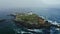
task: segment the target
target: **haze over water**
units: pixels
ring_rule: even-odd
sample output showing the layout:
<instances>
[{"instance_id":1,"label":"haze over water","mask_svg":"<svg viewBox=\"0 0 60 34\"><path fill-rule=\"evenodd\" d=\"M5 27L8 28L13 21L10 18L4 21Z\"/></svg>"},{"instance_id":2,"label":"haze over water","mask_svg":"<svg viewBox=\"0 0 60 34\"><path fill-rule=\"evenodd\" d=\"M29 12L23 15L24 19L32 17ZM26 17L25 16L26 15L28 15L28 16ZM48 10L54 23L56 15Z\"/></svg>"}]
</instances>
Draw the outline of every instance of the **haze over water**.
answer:
<instances>
[{"instance_id":1,"label":"haze over water","mask_svg":"<svg viewBox=\"0 0 60 34\"><path fill-rule=\"evenodd\" d=\"M38 14L39 16L42 16L45 17L46 20L50 20L50 21L55 22L56 21L57 23L60 23L60 0L0 0L0 17L2 19L4 18L4 19L7 19L7 21L5 22L0 23L0 34L15 34L15 33L19 33L20 31L18 29L21 29L22 27L21 28L18 28L12 21L8 20L9 19L13 17L10 17L10 16L6 16L12 13L15 13L15 12L25 12L25 11L32 11L34 13ZM50 33L50 34L60 34L60 30L56 30L52 28L51 30L52 30ZM23 30L21 30L22 32L25 31L26 32L26 30L23 29ZM43 34L48 32L43 32ZM17 29L15 30L15 29ZM16 31L17 30L17 31ZM40 31L39 31L40 32Z\"/></svg>"}]
</instances>

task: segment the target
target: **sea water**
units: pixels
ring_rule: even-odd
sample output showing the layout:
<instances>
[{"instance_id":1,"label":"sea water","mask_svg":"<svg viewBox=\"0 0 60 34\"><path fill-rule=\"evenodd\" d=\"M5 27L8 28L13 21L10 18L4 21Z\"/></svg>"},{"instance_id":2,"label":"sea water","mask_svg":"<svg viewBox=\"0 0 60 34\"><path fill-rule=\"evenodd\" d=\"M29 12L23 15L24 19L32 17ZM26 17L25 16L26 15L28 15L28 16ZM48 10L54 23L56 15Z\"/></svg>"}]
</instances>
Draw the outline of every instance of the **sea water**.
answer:
<instances>
[{"instance_id":1,"label":"sea water","mask_svg":"<svg viewBox=\"0 0 60 34\"><path fill-rule=\"evenodd\" d=\"M59 28L51 27L49 28L51 29L28 29L21 27L16 26L16 24L12 21L10 20L14 17L8 16L8 15L13 12L9 11L5 11L7 10L3 11L0 11L0 18L3 18L7 20L5 22L1 22L0 25L0 34L24 34L22 33L27 34L60 34L60 29ZM40 10L42 11L38 10L32 10L36 12L33 13L39 14L38 15L43 17L50 22L55 23L53 22L60 23L60 12L59 14L60 10L55 10L57 9L53 10L49 9L51 10ZM19 12L19 11L18 10L18 12ZM46 12L45 13L45 11L46 11Z\"/></svg>"}]
</instances>

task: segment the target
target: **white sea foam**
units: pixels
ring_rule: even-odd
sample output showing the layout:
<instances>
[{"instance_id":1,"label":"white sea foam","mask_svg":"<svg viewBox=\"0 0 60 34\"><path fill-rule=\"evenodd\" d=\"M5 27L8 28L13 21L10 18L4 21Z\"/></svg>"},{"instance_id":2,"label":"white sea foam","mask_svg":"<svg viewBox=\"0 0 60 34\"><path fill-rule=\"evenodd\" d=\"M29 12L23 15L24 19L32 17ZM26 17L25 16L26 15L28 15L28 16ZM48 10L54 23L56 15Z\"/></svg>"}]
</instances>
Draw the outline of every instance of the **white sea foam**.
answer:
<instances>
[{"instance_id":1,"label":"white sea foam","mask_svg":"<svg viewBox=\"0 0 60 34\"><path fill-rule=\"evenodd\" d=\"M60 28L56 28L56 30L60 30Z\"/></svg>"},{"instance_id":2,"label":"white sea foam","mask_svg":"<svg viewBox=\"0 0 60 34\"><path fill-rule=\"evenodd\" d=\"M59 23L56 21L49 20L45 17L43 16L39 16L42 17L44 20L45 18L45 22L46 20L52 24L56 24L54 25L59 24L60 24L60 23Z\"/></svg>"},{"instance_id":3,"label":"white sea foam","mask_svg":"<svg viewBox=\"0 0 60 34\"><path fill-rule=\"evenodd\" d=\"M42 32L42 29L27 29L30 31L38 32Z\"/></svg>"},{"instance_id":4,"label":"white sea foam","mask_svg":"<svg viewBox=\"0 0 60 34\"><path fill-rule=\"evenodd\" d=\"M21 34L26 33L32 33L30 32L21 31Z\"/></svg>"},{"instance_id":5,"label":"white sea foam","mask_svg":"<svg viewBox=\"0 0 60 34\"><path fill-rule=\"evenodd\" d=\"M58 21L47 20L49 22L54 25L60 26L60 23L56 22ZM56 28L55 30L60 30L60 28ZM39 17L41 17L45 19L45 17L41 16Z\"/></svg>"},{"instance_id":6,"label":"white sea foam","mask_svg":"<svg viewBox=\"0 0 60 34\"><path fill-rule=\"evenodd\" d=\"M52 22L54 21L49 20L47 21L54 25L60 26L60 22L59 24L57 21Z\"/></svg>"},{"instance_id":7,"label":"white sea foam","mask_svg":"<svg viewBox=\"0 0 60 34\"><path fill-rule=\"evenodd\" d=\"M52 22L54 21L48 20L51 24L55 25L60 26L60 22L59 24L57 21ZM60 28L56 28L54 29L59 31L60 29Z\"/></svg>"},{"instance_id":8,"label":"white sea foam","mask_svg":"<svg viewBox=\"0 0 60 34\"><path fill-rule=\"evenodd\" d=\"M21 33L19 30L15 29L14 30L15 32L20 33Z\"/></svg>"},{"instance_id":9,"label":"white sea foam","mask_svg":"<svg viewBox=\"0 0 60 34\"><path fill-rule=\"evenodd\" d=\"M39 16L42 17L44 19L46 18L43 16Z\"/></svg>"}]
</instances>

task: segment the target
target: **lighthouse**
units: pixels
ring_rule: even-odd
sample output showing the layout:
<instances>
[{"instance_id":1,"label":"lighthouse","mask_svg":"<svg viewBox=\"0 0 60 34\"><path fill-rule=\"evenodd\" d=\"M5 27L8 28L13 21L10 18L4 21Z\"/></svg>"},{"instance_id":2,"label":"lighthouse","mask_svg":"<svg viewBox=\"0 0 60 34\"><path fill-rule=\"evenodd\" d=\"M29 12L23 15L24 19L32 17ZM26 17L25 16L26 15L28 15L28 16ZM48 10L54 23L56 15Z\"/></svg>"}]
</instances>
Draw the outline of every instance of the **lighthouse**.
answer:
<instances>
[{"instance_id":1,"label":"lighthouse","mask_svg":"<svg viewBox=\"0 0 60 34\"><path fill-rule=\"evenodd\" d=\"M33 14L32 11L27 13L29 14L27 15L32 15Z\"/></svg>"}]
</instances>

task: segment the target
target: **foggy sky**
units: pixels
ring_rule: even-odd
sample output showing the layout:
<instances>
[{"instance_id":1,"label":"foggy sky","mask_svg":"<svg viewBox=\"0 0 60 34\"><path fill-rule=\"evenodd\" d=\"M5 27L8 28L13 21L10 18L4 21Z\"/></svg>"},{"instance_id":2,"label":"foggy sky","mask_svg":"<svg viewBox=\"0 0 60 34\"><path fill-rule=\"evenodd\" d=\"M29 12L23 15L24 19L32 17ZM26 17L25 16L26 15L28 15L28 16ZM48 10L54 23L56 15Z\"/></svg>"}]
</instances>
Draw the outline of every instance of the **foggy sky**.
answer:
<instances>
[{"instance_id":1,"label":"foggy sky","mask_svg":"<svg viewBox=\"0 0 60 34\"><path fill-rule=\"evenodd\" d=\"M15 7L40 7L44 8L49 7L58 7L59 9L60 5L60 0L0 0L0 8L4 8Z\"/></svg>"}]
</instances>

